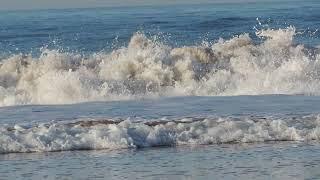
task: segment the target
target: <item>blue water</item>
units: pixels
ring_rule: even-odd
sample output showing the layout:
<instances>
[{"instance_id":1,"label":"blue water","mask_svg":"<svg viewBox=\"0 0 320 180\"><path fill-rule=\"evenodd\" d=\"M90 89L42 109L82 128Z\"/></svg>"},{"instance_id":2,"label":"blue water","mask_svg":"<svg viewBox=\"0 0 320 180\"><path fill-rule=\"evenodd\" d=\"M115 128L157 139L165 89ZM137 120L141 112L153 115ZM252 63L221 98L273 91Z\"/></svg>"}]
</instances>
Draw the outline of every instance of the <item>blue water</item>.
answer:
<instances>
[{"instance_id":1,"label":"blue water","mask_svg":"<svg viewBox=\"0 0 320 180\"><path fill-rule=\"evenodd\" d=\"M320 138L320 30L320 3L316 0L301 1L261 1L253 3L221 3L167 6L144 6L80 9L0 11L0 179L292 179L318 179Z\"/></svg>"},{"instance_id":2,"label":"blue water","mask_svg":"<svg viewBox=\"0 0 320 180\"><path fill-rule=\"evenodd\" d=\"M216 40L221 37L228 38L245 32L253 34L255 32L254 27L260 28L255 18L260 18L262 23L272 28L283 28L292 25L296 27L299 32L305 32L298 36L298 40L302 41L307 45L318 45L320 31L313 34L319 27L319 5L317 0L308 0L307 1L267 2L245 3L247 4L237 3L188 5L145 7L120 7L88 9L47 10L9 11L0 12L0 41L1 53L22 53L38 52L40 48L46 47L55 48L83 53L107 50L126 44L134 32L141 31L151 35L158 35L170 44L179 46L186 45L192 45L200 43L204 40Z\"/></svg>"}]
</instances>

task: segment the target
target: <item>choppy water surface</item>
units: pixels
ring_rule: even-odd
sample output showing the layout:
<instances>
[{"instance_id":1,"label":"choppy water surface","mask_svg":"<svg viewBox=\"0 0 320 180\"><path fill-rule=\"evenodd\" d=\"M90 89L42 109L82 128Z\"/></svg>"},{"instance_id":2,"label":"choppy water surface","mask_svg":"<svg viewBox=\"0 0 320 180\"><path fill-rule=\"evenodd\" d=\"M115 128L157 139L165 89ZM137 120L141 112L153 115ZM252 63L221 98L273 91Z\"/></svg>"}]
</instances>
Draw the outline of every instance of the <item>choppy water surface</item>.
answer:
<instances>
[{"instance_id":1,"label":"choppy water surface","mask_svg":"<svg viewBox=\"0 0 320 180\"><path fill-rule=\"evenodd\" d=\"M0 177L4 179L85 179L91 178L132 179L317 179L319 166L320 114L320 53L319 46L320 6L318 1L300 1L214 4L144 7L16 11L0 11Z\"/></svg>"}]
</instances>

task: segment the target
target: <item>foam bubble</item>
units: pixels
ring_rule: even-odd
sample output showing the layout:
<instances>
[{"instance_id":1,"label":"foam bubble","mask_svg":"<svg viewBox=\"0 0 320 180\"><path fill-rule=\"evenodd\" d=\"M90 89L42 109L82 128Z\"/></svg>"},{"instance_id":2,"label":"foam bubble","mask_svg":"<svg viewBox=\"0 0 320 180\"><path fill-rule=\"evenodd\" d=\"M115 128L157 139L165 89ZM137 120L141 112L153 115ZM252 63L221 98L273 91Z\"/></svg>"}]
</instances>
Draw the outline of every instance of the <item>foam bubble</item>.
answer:
<instances>
[{"instance_id":1,"label":"foam bubble","mask_svg":"<svg viewBox=\"0 0 320 180\"><path fill-rule=\"evenodd\" d=\"M99 120L87 121L79 120L72 123L60 124L62 123L41 124L30 126L26 126L16 125L12 127L0 127L0 153L33 152L59 151L76 150L91 150L106 149L115 150L121 148L135 148L165 146L194 145L220 144L223 143L248 143L274 141L303 141L320 140L320 123L318 114L311 116L299 117L285 119L244 117L236 118L227 117L207 118L201 119L197 118L191 119L166 120L137 122L127 120L121 121Z\"/></svg>"},{"instance_id":2,"label":"foam bubble","mask_svg":"<svg viewBox=\"0 0 320 180\"><path fill-rule=\"evenodd\" d=\"M65 53L55 50L44 50L39 58L28 55L14 55L0 61L0 106L27 104L58 104L75 103L89 101L102 101L161 96L182 96L199 95L203 96L236 95L281 94L296 94L319 95L320 89L319 54L303 46L294 44L295 27L289 27L285 29L269 29L258 31L256 35L262 39L261 43L255 43L248 34L236 36L228 40L220 39L211 45L207 43L197 46L171 47L157 40L148 39L144 34L138 33L132 37L127 47L123 47L110 52L95 53L86 57L72 53Z\"/></svg>"}]
</instances>

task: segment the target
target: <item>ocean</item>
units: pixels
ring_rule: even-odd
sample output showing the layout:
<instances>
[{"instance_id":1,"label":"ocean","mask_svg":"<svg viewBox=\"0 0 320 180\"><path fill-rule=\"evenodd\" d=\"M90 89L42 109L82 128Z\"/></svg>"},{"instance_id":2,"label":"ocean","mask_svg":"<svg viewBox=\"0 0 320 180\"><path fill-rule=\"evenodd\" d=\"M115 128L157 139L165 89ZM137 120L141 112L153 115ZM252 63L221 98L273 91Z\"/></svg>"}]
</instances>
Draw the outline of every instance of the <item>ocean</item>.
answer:
<instances>
[{"instance_id":1,"label":"ocean","mask_svg":"<svg viewBox=\"0 0 320 180\"><path fill-rule=\"evenodd\" d=\"M26 10L15 10L0 11L0 179L282 179L319 179L320 145L320 6L319 0L289 1L282 0L233 3L188 4L70 9Z\"/></svg>"}]
</instances>

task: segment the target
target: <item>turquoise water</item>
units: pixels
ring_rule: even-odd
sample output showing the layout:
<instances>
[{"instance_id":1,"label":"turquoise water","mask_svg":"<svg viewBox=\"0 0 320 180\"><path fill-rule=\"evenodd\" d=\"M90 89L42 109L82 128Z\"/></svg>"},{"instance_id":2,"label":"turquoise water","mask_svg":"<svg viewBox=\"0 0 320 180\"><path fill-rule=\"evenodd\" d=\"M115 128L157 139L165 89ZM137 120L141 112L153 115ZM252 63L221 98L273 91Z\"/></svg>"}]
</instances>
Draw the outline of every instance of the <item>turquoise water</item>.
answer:
<instances>
[{"instance_id":1,"label":"turquoise water","mask_svg":"<svg viewBox=\"0 0 320 180\"><path fill-rule=\"evenodd\" d=\"M320 103L320 52L319 47L320 3L311 1L298 1L185 5L173 6L152 6L83 9L0 11L0 179L291 179L318 179L319 175Z\"/></svg>"}]
</instances>

